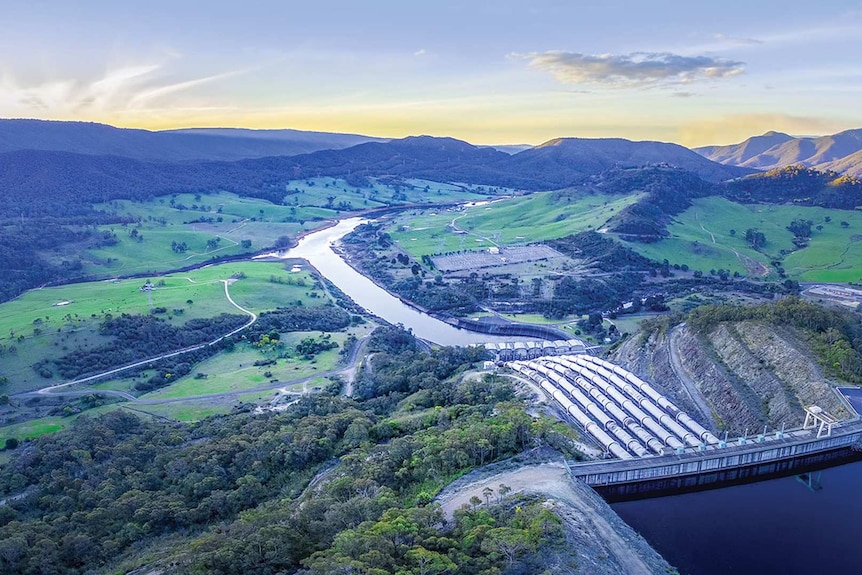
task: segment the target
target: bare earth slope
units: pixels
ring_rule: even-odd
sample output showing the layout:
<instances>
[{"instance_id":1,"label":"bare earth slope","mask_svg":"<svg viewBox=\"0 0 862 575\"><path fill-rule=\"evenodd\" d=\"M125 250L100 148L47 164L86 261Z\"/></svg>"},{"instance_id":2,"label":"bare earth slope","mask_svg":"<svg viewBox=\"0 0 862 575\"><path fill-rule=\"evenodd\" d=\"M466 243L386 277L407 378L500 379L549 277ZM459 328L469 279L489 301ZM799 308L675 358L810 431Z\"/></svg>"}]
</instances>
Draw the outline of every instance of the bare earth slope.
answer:
<instances>
[{"instance_id":1,"label":"bare earth slope","mask_svg":"<svg viewBox=\"0 0 862 575\"><path fill-rule=\"evenodd\" d=\"M641 537L635 532L591 489L571 479L562 462L528 466L487 476L480 470L463 478L446 488L437 498L447 517L475 496L482 499L484 488L498 489L501 483L511 488L513 493L539 494L549 498L545 504L563 520L567 533L567 549L574 554L574 561L563 557L553 572L564 574L605 575L643 575L675 572L668 563Z\"/></svg>"},{"instance_id":2,"label":"bare earth slope","mask_svg":"<svg viewBox=\"0 0 862 575\"><path fill-rule=\"evenodd\" d=\"M702 414L704 405L709 409L712 421L706 420L708 426L729 430L731 436L762 431L764 425L774 428L785 425L789 428L801 425L804 418L803 406L817 404L840 418L849 415L803 342L790 331L784 331L752 321L723 323L714 328L705 338L697 337L685 323L675 326L666 333L655 332L645 338L633 338L619 348L611 359L654 382L693 414Z\"/></svg>"}]
</instances>

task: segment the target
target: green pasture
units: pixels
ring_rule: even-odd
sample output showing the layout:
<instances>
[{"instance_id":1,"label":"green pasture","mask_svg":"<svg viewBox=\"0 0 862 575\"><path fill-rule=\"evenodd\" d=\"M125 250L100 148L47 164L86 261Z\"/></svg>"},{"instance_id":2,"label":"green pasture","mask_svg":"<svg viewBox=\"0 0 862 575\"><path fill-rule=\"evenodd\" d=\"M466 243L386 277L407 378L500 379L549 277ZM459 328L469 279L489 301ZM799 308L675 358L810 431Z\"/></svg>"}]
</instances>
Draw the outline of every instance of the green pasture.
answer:
<instances>
[{"instance_id":1,"label":"green pasture","mask_svg":"<svg viewBox=\"0 0 862 575\"><path fill-rule=\"evenodd\" d=\"M342 178L313 178L286 183L283 205L277 205L261 199L242 197L226 192L207 194L176 194L157 197L143 202L118 200L96 205L96 209L134 219L136 223L100 226L100 230L116 234L117 244L86 250L82 257L85 271L95 277L151 273L190 266L218 257L257 252L273 245L280 236L294 237L302 231L318 227L321 220L336 218L350 212L404 203L434 203L483 199L488 193L503 194L513 190L439 183L421 180L406 180L397 185L384 184L374 180L366 187L349 186ZM57 261L80 255L76 253L59 253L53 255ZM172 249L173 242L187 245L186 251L178 253ZM249 247L243 247L243 241L252 243Z\"/></svg>"},{"instance_id":2,"label":"green pasture","mask_svg":"<svg viewBox=\"0 0 862 575\"><path fill-rule=\"evenodd\" d=\"M109 315L150 313L147 294L139 290L146 280L135 279L84 283L28 291L17 299L0 305L0 373L9 379L8 393L14 393L58 383L38 376L30 366L41 360L58 357L77 349L88 349L107 341L98 332L99 325ZM221 313L242 314L225 298L224 281L235 278L229 289L236 304L256 313L299 302L307 306L323 305L329 301L325 291L314 287L316 280L309 272L290 273L282 263L246 261L210 266L192 271L150 278L155 287L151 292L154 306L166 308L167 313L158 315L174 324L181 324L191 319L212 317Z\"/></svg>"},{"instance_id":3,"label":"green pasture","mask_svg":"<svg viewBox=\"0 0 862 575\"><path fill-rule=\"evenodd\" d=\"M746 257L759 262L775 277L774 269L770 264L772 260L780 259L788 277L801 281L818 282L836 282L859 281L862 275L862 212L813 207L758 205L742 205L717 197L695 199L693 206L678 216L668 228L670 237L651 244L624 242L644 256L660 261L667 258L670 263L687 264L690 268L705 271L721 268L753 277L757 276L752 266L745 263ZM813 224L809 246L797 251L792 242L793 234L785 228L795 219L811 220ZM767 242L760 252L751 248L745 238L745 233L750 227L765 233ZM843 220L848 226L841 226ZM789 254L782 255L782 249Z\"/></svg>"},{"instance_id":4,"label":"green pasture","mask_svg":"<svg viewBox=\"0 0 862 575\"><path fill-rule=\"evenodd\" d=\"M399 184L384 183L377 179L371 179L368 186L359 187L350 185L343 179L327 177L295 180L286 184L287 195L283 203L300 207L314 206L323 207L330 205L338 206L342 201L351 204L353 210L361 210L395 204L412 203L440 203L458 201L467 201L486 198L488 194L503 195L514 193L512 189L468 185L450 184L417 179L402 180Z\"/></svg>"},{"instance_id":5,"label":"green pasture","mask_svg":"<svg viewBox=\"0 0 862 575\"><path fill-rule=\"evenodd\" d=\"M415 257L449 252L484 248L494 244L518 244L553 239L591 229L598 229L618 211L638 200L639 194L625 197L597 195L588 195L577 198L556 196L553 192L541 192L457 210L410 212L398 217L388 231L401 248ZM458 233L452 228L453 224L468 233Z\"/></svg>"},{"instance_id":6,"label":"green pasture","mask_svg":"<svg viewBox=\"0 0 862 575\"><path fill-rule=\"evenodd\" d=\"M111 404L91 409L84 412L66 417L54 416L48 416L19 423L0 427L0 445L5 444L6 439L14 437L21 441L34 438L59 431L68 427L79 417L85 415L94 417L118 408L121 404Z\"/></svg>"},{"instance_id":7,"label":"green pasture","mask_svg":"<svg viewBox=\"0 0 862 575\"><path fill-rule=\"evenodd\" d=\"M51 416L2 427L0 427L0 445L5 444L6 438L16 438L22 441L26 439L32 439L47 434L54 433L67 427L75 419L55 416Z\"/></svg>"},{"instance_id":8,"label":"green pasture","mask_svg":"<svg viewBox=\"0 0 862 575\"><path fill-rule=\"evenodd\" d=\"M297 355L293 348L304 337L320 338L323 332L290 332L282 335L282 346L268 351L263 351L249 344L240 345L232 352L225 352L196 365L193 372L167 387L142 395L139 399L146 400L172 399L196 396L229 393L274 385L312 376L318 373L334 369L339 359L339 353L347 333L330 333L331 340L338 342L340 347L318 353L313 360L307 360ZM254 362L271 358L276 361L276 365L254 366ZM290 355L286 358L278 358L278 353L283 350ZM198 378L197 373L206 374L206 378Z\"/></svg>"},{"instance_id":9,"label":"green pasture","mask_svg":"<svg viewBox=\"0 0 862 575\"><path fill-rule=\"evenodd\" d=\"M88 250L83 256L85 271L95 275L113 275L154 272L185 267L218 257L255 252L273 245L280 236L295 236L303 230L316 227L315 220L336 216L336 211L292 206L279 206L263 200L241 197L228 193L206 195L180 194L160 197L144 202L118 200L95 206L99 209L136 219L138 223L101 226L101 230L114 233L119 241L114 245ZM180 254L171 249L173 242L186 244L187 250ZM251 241L248 248L242 246L242 241ZM212 240L216 245L207 245Z\"/></svg>"},{"instance_id":10,"label":"green pasture","mask_svg":"<svg viewBox=\"0 0 862 575\"><path fill-rule=\"evenodd\" d=\"M150 405L134 406L133 412L139 415L143 412L152 416L176 420L183 422L192 422L199 421L212 415L231 413L232 408L237 402L233 397L228 400L214 405L208 402L202 401L196 401L180 402L156 405Z\"/></svg>"},{"instance_id":11,"label":"green pasture","mask_svg":"<svg viewBox=\"0 0 862 575\"><path fill-rule=\"evenodd\" d=\"M517 322L547 325L553 325L557 326L569 323L577 319L573 317L566 319L549 319L541 314L505 314L499 314L505 318Z\"/></svg>"}]
</instances>

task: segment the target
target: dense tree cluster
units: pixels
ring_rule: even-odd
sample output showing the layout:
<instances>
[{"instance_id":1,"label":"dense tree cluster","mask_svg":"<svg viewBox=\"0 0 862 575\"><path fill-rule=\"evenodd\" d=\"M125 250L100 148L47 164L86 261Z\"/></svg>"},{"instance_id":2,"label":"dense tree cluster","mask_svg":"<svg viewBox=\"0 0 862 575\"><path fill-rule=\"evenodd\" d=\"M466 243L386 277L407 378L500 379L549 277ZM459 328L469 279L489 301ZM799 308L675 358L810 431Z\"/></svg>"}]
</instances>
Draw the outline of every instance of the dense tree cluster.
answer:
<instances>
[{"instance_id":1,"label":"dense tree cluster","mask_svg":"<svg viewBox=\"0 0 862 575\"><path fill-rule=\"evenodd\" d=\"M212 318L190 320L180 327L174 326L162 319L149 315L123 315L104 320L100 328L100 334L113 338L111 342L88 350L78 350L52 361L58 372L63 378L71 379L90 373L96 373L127 364L137 360L215 340L219 337L244 324L249 319L245 316L228 314L221 314Z\"/></svg>"},{"instance_id":2,"label":"dense tree cluster","mask_svg":"<svg viewBox=\"0 0 862 575\"><path fill-rule=\"evenodd\" d=\"M359 267L361 271L400 296L427 310L446 315L461 316L477 311L479 307L475 295L462 284L446 282L440 276L433 281L423 279L417 266L411 277L396 280L389 269L391 262L389 257L378 254L392 245L390 235L382 231L383 224L364 224L359 226L350 234L344 238L343 242L352 245L351 252L353 264ZM408 265L411 260L405 255L399 253L401 265ZM393 260L399 262L397 257Z\"/></svg>"},{"instance_id":3,"label":"dense tree cluster","mask_svg":"<svg viewBox=\"0 0 862 575\"><path fill-rule=\"evenodd\" d=\"M734 201L746 203L783 203L792 202L798 204L819 206L828 208L853 209L862 204L862 180L846 176L842 176L834 172L822 172L815 169L794 165L728 182L722 186L722 195Z\"/></svg>"},{"instance_id":4,"label":"dense tree cluster","mask_svg":"<svg viewBox=\"0 0 862 575\"><path fill-rule=\"evenodd\" d=\"M571 276L563 277L555 286L553 299L546 306L545 315L551 318L560 318L575 314L582 314L594 311L603 311L615 309L633 296L643 282L643 274L631 272L624 272L607 277L578 279Z\"/></svg>"},{"instance_id":5,"label":"dense tree cluster","mask_svg":"<svg viewBox=\"0 0 862 575\"><path fill-rule=\"evenodd\" d=\"M595 187L602 192L614 194L627 195L640 192L644 196L622 210L608 221L606 226L608 230L622 235L630 240L644 242L655 241L668 234L666 226L672 221L672 217L684 211L692 205L691 199L710 195L716 193L716 188L693 173L681 169L663 166L651 166L637 169L616 169L603 174Z\"/></svg>"},{"instance_id":6,"label":"dense tree cluster","mask_svg":"<svg viewBox=\"0 0 862 575\"><path fill-rule=\"evenodd\" d=\"M332 305L309 307L298 305L286 307L281 307L269 312L263 312L245 334L251 341L257 341L260 336L273 331L278 332L305 331L338 331L347 327L352 323L351 315L339 307Z\"/></svg>"},{"instance_id":7,"label":"dense tree cluster","mask_svg":"<svg viewBox=\"0 0 862 575\"><path fill-rule=\"evenodd\" d=\"M62 246L76 246L80 249L100 247L116 241L116 235L96 230L95 225L106 223L115 223L126 220L101 214L79 216L64 211L62 207L58 207L52 217L26 218L20 213L7 219L0 217L0 271L2 275L0 282L0 302L13 298L29 288L63 280L76 279L83 277L83 265L78 257L68 256L58 262L47 259L43 253L57 250Z\"/></svg>"},{"instance_id":8,"label":"dense tree cluster","mask_svg":"<svg viewBox=\"0 0 862 575\"><path fill-rule=\"evenodd\" d=\"M767 241L765 234L757 229L753 228L746 229L745 237L746 241L751 245L751 247L757 250L765 246Z\"/></svg>"},{"instance_id":9,"label":"dense tree cluster","mask_svg":"<svg viewBox=\"0 0 862 575\"><path fill-rule=\"evenodd\" d=\"M549 246L575 259L585 259L595 268L603 271L614 272L626 270L639 271L647 271L655 268L658 264L616 241L594 231L587 231L546 242Z\"/></svg>"},{"instance_id":10,"label":"dense tree cluster","mask_svg":"<svg viewBox=\"0 0 862 575\"><path fill-rule=\"evenodd\" d=\"M376 351L359 402L322 394L305 398L282 413L256 414L245 412L213 417L193 426L142 419L121 410L96 419L82 418L68 431L23 444L0 472L0 494L26 494L0 507L0 570L4 573L81 573L95 570L128 571L155 557L149 551L158 545L159 569L172 573L252 573L268 575L306 569L308 573L331 573L336 571L475 574L532 566L561 540L559 521L536 500L503 500L497 505L475 505L457 513L454 524L441 524L439 508L429 501L442 486L474 466L517 453L542 441L570 446L571 428L527 415L506 381L493 377L462 379L456 378L475 358L462 350L444 349L425 355L397 342L404 336L392 328L375 340L395 352ZM323 470L312 488L306 489L311 479Z\"/></svg>"}]
</instances>

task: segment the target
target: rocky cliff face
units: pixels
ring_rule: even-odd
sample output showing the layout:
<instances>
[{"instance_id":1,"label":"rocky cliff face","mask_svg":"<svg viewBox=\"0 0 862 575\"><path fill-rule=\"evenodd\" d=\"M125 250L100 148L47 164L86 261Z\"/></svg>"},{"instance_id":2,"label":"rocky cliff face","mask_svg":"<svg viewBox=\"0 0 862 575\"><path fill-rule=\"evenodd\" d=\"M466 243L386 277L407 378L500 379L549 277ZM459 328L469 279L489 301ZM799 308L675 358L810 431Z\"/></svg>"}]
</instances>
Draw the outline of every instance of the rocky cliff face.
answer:
<instances>
[{"instance_id":1,"label":"rocky cliff face","mask_svg":"<svg viewBox=\"0 0 862 575\"><path fill-rule=\"evenodd\" d=\"M826 378L802 339L790 329L780 329L753 321L721 323L704 337L698 336L685 324L676 325L666 331L656 331L625 342L612 356L612 360L654 383L691 415L716 431L728 430L731 436L741 434L747 430L750 434L762 431L764 425L774 428L785 425L789 428L801 425L804 418L803 406L816 404L838 417L850 415L834 391L834 383Z\"/></svg>"}]
</instances>

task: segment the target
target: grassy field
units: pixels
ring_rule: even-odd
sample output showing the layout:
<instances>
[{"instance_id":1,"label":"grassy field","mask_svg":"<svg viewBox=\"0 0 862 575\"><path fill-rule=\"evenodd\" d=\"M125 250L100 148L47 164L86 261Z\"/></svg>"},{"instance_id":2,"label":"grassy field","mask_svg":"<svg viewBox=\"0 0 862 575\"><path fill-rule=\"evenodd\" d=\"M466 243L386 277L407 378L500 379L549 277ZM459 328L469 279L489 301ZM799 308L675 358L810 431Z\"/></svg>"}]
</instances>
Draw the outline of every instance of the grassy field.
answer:
<instances>
[{"instance_id":1,"label":"grassy field","mask_svg":"<svg viewBox=\"0 0 862 575\"><path fill-rule=\"evenodd\" d=\"M177 398L233 392L273 385L281 381L288 381L312 376L318 373L334 369L339 359L338 353L347 333L332 333L329 338L339 344L339 348L328 350L320 353L312 360L306 360L293 352L289 358L275 359L276 365L255 366L254 362L263 359L270 359L267 355L250 345L240 345L232 352L220 354L197 365L194 373L180 379L168 387L140 396L141 400L153 400ZM283 335L282 340L285 349L291 352L297 343L305 337L321 338L323 332L294 332ZM207 374L206 378L196 378L197 373Z\"/></svg>"},{"instance_id":2,"label":"grassy field","mask_svg":"<svg viewBox=\"0 0 862 575\"><path fill-rule=\"evenodd\" d=\"M102 226L103 230L116 233L118 244L89 251L85 256L85 270L92 275L112 276L121 274L144 273L185 267L217 257L257 251L274 244L279 236L294 236L303 230L319 225L311 220L332 217L336 212L331 210L308 212L306 208L291 206L277 206L263 200L240 197L227 193L198 196L185 194L158 197L146 202L118 200L96 206L98 209L137 219L139 224ZM186 244L187 250L179 254L172 249L173 242ZM247 248L242 245L243 241L252 242ZM201 219L213 221L194 222Z\"/></svg>"},{"instance_id":3,"label":"grassy field","mask_svg":"<svg viewBox=\"0 0 862 575\"><path fill-rule=\"evenodd\" d=\"M198 421L212 415L230 413L233 406L237 403L236 400L222 402L219 406L199 401L182 402L159 405L133 406L134 413L144 413L153 415L153 416L185 422L191 422Z\"/></svg>"},{"instance_id":4,"label":"grassy field","mask_svg":"<svg viewBox=\"0 0 862 575\"><path fill-rule=\"evenodd\" d=\"M344 180L332 178L316 178L288 183L283 206L258 199L241 197L227 192L206 195L180 194L158 197L145 202L119 200L97 205L97 209L135 219L138 223L133 224L102 226L101 230L115 234L118 241L115 245L88 250L83 256L84 270L97 277L150 273L185 267L218 257L254 252L273 245L280 236L295 236L301 231L318 227L322 220L340 217L346 212L376 208L393 204L465 201L484 198L489 189L414 180L408 180L397 186L373 182L370 187L358 188L348 185ZM187 249L179 254L172 249L173 243L185 244ZM64 253L55 255L57 260L80 254ZM511 193L511 190L498 189L496 193Z\"/></svg>"},{"instance_id":5,"label":"grassy field","mask_svg":"<svg viewBox=\"0 0 862 575\"><path fill-rule=\"evenodd\" d=\"M6 439L14 437L20 440L32 439L44 435L56 432L66 428L70 425L79 417L85 413L88 416L94 417L115 409L119 408L119 404L111 404L91 409L83 413L67 417L49 416L11 425L0 427L0 445L5 444Z\"/></svg>"},{"instance_id":6,"label":"grassy field","mask_svg":"<svg viewBox=\"0 0 862 575\"><path fill-rule=\"evenodd\" d=\"M98 334L98 327L108 314L145 314L150 311L146 293L140 291L144 279L84 283L29 291L15 300L0 304L0 373L10 380L4 392L15 393L41 387L52 382L38 376L30 366L40 360L58 357L79 347L86 349L103 343L105 339ZM154 306L166 308L168 312L159 316L177 325L192 319L212 317L220 313L241 313L225 299L223 280L244 275L230 286L230 294L238 304L254 312L266 311L288 303L300 302L308 306L321 305L329 301L324 291L314 287L315 279L309 272L289 273L281 263L255 262L239 262L206 267L195 271L168 275L151 280L157 287L151 292ZM271 276L284 283L272 283Z\"/></svg>"},{"instance_id":7,"label":"grassy field","mask_svg":"<svg viewBox=\"0 0 862 575\"><path fill-rule=\"evenodd\" d=\"M212 414L230 412L234 406L254 395L268 402L277 391L235 393L277 384L292 392L301 393L319 383L290 383L303 378L321 379L315 375L337 368L342 360L339 354L348 336L363 337L375 327L367 322L339 333L293 332L282 334L282 347L265 350L244 343L196 365L192 373L169 386L141 396L143 400L181 400L163 404L111 404L86 411L90 416L124 406L157 416L184 421L195 421ZM4 329L17 335L12 339L5 337L6 345L16 345L15 353L4 352L1 372L11 380L0 392L12 394L60 382L39 377L30 366L33 361L55 357L66 351L73 340L92 346L104 340L96 331L105 314L132 311L146 313L148 307L138 310L139 302L129 294L129 284L135 294L139 281L133 284L126 282L100 282L95 284L71 286L49 290L36 290L0 307ZM191 273L166 275L154 294L156 305L182 306L189 310L178 315L174 311L171 322L184 321L193 317L205 317L221 311L239 312L225 300L222 280L241 275L230 287L232 297L239 304L257 313L298 302L306 306L324 305L332 300L309 272L289 273L281 263L242 262L208 267ZM7 437L28 438L62 429L75 419L68 417L44 417L0 428L0 442ZM80 388L134 392L135 383L149 378L153 373L143 372L133 377L120 377ZM299 356L294 347L305 337L335 341L340 347L320 352L312 360ZM72 302L60 307L68 317L53 318L46 310L58 310L53 304L58 300ZM44 331L37 336L22 331L33 328L33 317ZM254 366L255 361L274 359L276 365ZM205 399L182 401L186 397L216 395ZM197 291L203 286L213 286L213 292ZM186 300L191 293L196 299L189 305ZM280 279L277 283L270 281L271 276Z\"/></svg>"},{"instance_id":8,"label":"grassy field","mask_svg":"<svg viewBox=\"0 0 862 575\"><path fill-rule=\"evenodd\" d=\"M513 321L526 323L548 325L560 325L569 323L577 319L573 317L561 319L549 319L541 314L505 314L499 314L505 318Z\"/></svg>"},{"instance_id":9,"label":"grassy field","mask_svg":"<svg viewBox=\"0 0 862 575\"><path fill-rule=\"evenodd\" d=\"M712 197L695 200L693 206L677 217L675 222L668 227L671 237L652 244L626 243L644 256L660 261L667 258L671 263L686 264L691 268L705 271L721 268L750 276L758 276L756 267L746 263L746 257L760 263L762 271L768 270L771 278L777 277L769 263L774 259L781 259L788 276L799 281L820 282L836 282L859 281L862 273L862 213L850 211L811 207L750 205L737 204L721 198ZM793 250L793 234L785 228L795 219L811 220L814 226L809 246L782 257L781 250ZM757 229L765 234L767 241L761 253L752 249L745 240L745 231L750 228ZM848 226L841 226L843 220Z\"/></svg>"},{"instance_id":10,"label":"grassy field","mask_svg":"<svg viewBox=\"0 0 862 575\"><path fill-rule=\"evenodd\" d=\"M556 238L590 229L598 229L618 211L636 201L640 196L634 195L623 198L599 195L590 195L575 199L567 198L555 201L553 192L542 192L457 210L435 211L430 209L403 214L387 230L402 249L416 257L454 251L486 248L494 244L510 244L526 243ZM452 224L469 233L455 233L451 226Z\"/></svg>"}]
</instances>

